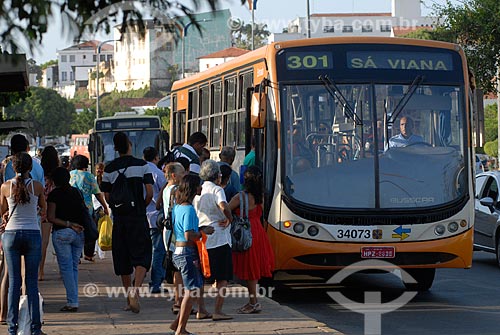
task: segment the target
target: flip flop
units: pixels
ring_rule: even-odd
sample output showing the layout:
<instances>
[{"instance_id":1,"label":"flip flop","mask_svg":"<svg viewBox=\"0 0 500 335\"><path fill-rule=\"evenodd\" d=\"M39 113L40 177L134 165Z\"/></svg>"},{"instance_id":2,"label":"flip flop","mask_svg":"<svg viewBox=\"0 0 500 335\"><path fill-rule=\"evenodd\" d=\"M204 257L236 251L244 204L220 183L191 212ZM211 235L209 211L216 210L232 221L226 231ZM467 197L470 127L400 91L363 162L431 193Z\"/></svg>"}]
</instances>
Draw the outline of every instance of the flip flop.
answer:
<instances>
[{"instance_id":1,"label":"flip flop","mask_svg":"<svg viewBox=\"0 0 500 335\"><path fill-rule=\"evenodd\" d=\"M212 314L208 313L202 313L198 312L197 314L196 312L196 319L202 320L203 319L210 319L212 318ZM193 333L188 333L191 334Z\"/></svg>"},{"instance_id":2,"label":"flip flop","mask_svg":"<svg viewBox=\"0 0 500 335\"><path fill-rule=\"evenodd\" d=\"M214 321L230 320L234 318L230 316L225 314L213 314L212 319Z\"/></svg>"}]
</instances>

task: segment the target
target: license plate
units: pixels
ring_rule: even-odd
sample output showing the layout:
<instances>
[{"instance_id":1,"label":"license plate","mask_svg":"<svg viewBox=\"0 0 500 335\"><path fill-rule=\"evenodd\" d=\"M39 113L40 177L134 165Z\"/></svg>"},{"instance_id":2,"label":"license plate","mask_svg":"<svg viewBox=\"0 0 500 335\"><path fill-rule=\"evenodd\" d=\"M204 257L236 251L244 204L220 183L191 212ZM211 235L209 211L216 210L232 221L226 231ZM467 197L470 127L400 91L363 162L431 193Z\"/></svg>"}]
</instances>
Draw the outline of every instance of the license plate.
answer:
<instances>
[{"instance_id":1,"label":"license plate","mask_svg":"<svg viewBox=\"0 0 500 335\"><path fill-rule=\"evenodd\" d=\"M362 247L361 250L361 258L394 258L395 256L395 247L385 246L383 247Z\"/></svg>"}]
</instances>

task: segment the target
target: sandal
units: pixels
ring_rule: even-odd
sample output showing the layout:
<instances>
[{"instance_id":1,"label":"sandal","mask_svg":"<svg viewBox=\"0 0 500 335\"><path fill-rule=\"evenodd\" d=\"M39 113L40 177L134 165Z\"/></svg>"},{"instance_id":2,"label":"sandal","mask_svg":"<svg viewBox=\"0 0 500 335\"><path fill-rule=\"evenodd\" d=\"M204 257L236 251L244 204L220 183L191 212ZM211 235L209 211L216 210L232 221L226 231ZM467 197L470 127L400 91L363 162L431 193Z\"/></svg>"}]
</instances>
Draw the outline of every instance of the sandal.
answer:
<instances>
[{"instance_id":1,"label":"sandal","mask_svg":"<svg viewBox=\"0 0 500 335\"><path fill-rule=\"evenodd\" d=\"M246 305L236 311L240 314L253 314L258 313L262 311L262 307L260 303L253 304L248 303Z\"/></svg>"},{"instance_id":2,"label":"sandal","mask_svg":"<svg viewBox=\"0 0 500 335\"><path fill-rule=\"evenodd\" d=\"M196 319L202 320L203 319L210 319L212 318L212 314L208 313L209 312L205 313L201 313L200 312L196 313Z\"/></svg>"},{"instance_id":3,"label":"sandal","mask_svg":"<svg viewBox=\"0 0 500 335\"><path fill-rule=\"evenodd\" d=\"M61 312L76 312L78 311L78 307L65 306L60 309Z\"/></svg>"},{"instance_id":4,"label":"sandal","mask_svg":"<svg viewBox=\"0 0 500 335\"><path fill-rule=\"evenodd\" d=\"M89 262L95 262L94 257L92 257L84 256L84 259Z\"/></svg>"}]
</instances>

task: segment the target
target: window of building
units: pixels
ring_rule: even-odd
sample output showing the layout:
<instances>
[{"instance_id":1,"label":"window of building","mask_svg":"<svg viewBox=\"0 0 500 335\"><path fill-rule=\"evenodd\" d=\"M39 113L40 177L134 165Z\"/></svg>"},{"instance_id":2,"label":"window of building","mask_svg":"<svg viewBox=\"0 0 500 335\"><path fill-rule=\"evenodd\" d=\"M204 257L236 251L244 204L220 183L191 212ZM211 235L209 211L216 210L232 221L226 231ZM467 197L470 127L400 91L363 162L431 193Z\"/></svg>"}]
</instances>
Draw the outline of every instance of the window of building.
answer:
<instances>
[{"instance_id":1,"label":"window of building","mask_svg":"<svg viewBox=\"0 0 500 335\"><path fill-rule=\"evenodd\" d=\"M62 71L61 74L61 80L63 81L67 81L67 73L66 71Z\"/></svg>"},{"instance_id":2,"label":"window of building","mask_svg":"<svg viewBox=\"0 0 500 335\"><path fill-rule=\"evenodd\" d=\"M82 55L82 57L85 61L86 58L86 55Z\"/></svg>"},{"instance_id":3,"label":"window of building","mask_svg":"<svg viewBox=\"0 0 500 335\"><path fill-rule=\"evenodd\" d=\"M362 32L373 32L373 27L370 25L363 25L362 28Z\"/></svg>"},{"instance_id":4,"label":"window of building","mask_svg":"<svg viewBox=\"0 0 500 335\"><path fill-rule=\"evenodd\" d=\"M381 25L380 27L380 31L383 32L391 32L391 25Z\"/></svg>"},{"instance_id":5,"label":"window of building","mask_svg":"<svg viewBox=\"0 0 500 335\"><path fill-rule=\"evenodd\" d=\"M69 57L69 61L72 63L76 62L75 61L75 55L70 55Z\"/></svg>"},{"instance_id":6,"label":"window of building","mask_svg":"<svg viewBox=\"0 0 500 335\"><path fill-rule=\"evenodd\" d=\"M67 56L65 55L61 55L61 60L62 64L63 62L67 62Z\"/></svg>"},{"instance_id":7,"label":"window of building","mask_svg":"<svg viewBox=\"0 0 500 335\"><path fill-rule=\"evenodd\" d=\"M74 72L70 71L70 81L74 81L75 80L74 76Z\"/></svg>"},{"instance_id":8,"label":"window of building","mask_svg":"<svg viewBox=\"0 0 500 335\"><path fill-rule=\"evenodd\" d=\"M111 61L113 59L113 55L109 54L108 56L107 54L107 61Z\"/></svg>"},{"instance_id":9,"label":"window of building","mask_svg":"<svg viewBox=\"0 0 500 335\"><path fill-rule=\"evenodd\" d=\"M100 62L106 61L106 55L101 54L100 57Z\"/></svg>"},{"instance_id":10,"label":"window of building","mask_svg":"<svg viewBox=\"0 0 500 335\"><path fill-rule=\"evenodd\" d=\"M323 28L323 32L326 33L334 33L335 31L334 26L324 26Z\"/></svg>"},{"instance_id":11,"label":"window of building","mask_svg":"<svg viewBox=\"0 0 500 335\"><path fill-rule=\"evenodd\" d=\"M93 62L96 62L97 60L97 55L93 55Z\"/></svg>"},{"instance_id":12,"label":"window of building","mask_svg":"<svg viewBox=\"0 0 500 335\"><path fill-rule=\"evenodd\" d=\"M342 29L342 32L345 33L352 33L353 31L353 26L351 25L344 25Z\"/></svg>"}]
</instances>

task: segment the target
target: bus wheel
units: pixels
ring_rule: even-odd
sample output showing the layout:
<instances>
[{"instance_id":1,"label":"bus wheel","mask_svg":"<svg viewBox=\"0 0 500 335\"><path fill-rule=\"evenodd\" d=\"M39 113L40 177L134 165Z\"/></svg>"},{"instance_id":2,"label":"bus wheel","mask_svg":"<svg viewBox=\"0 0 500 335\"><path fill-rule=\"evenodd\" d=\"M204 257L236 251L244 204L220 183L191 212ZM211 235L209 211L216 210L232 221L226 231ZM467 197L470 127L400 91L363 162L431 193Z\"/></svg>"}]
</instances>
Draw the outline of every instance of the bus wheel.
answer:
<instances>
[{"instance_id":1,"label":"bus wheel","mask_svg":"<svg viewBox=\"0 0 500 335\"><path fill-rule=\"evenodd\" d=\"M404 283L405 287L410 291L428 291L432 285L435 276L436 268L429 268L425 269L405 269L405 271L411 275L418 283Z\"/></svg>"}]
</instances>

